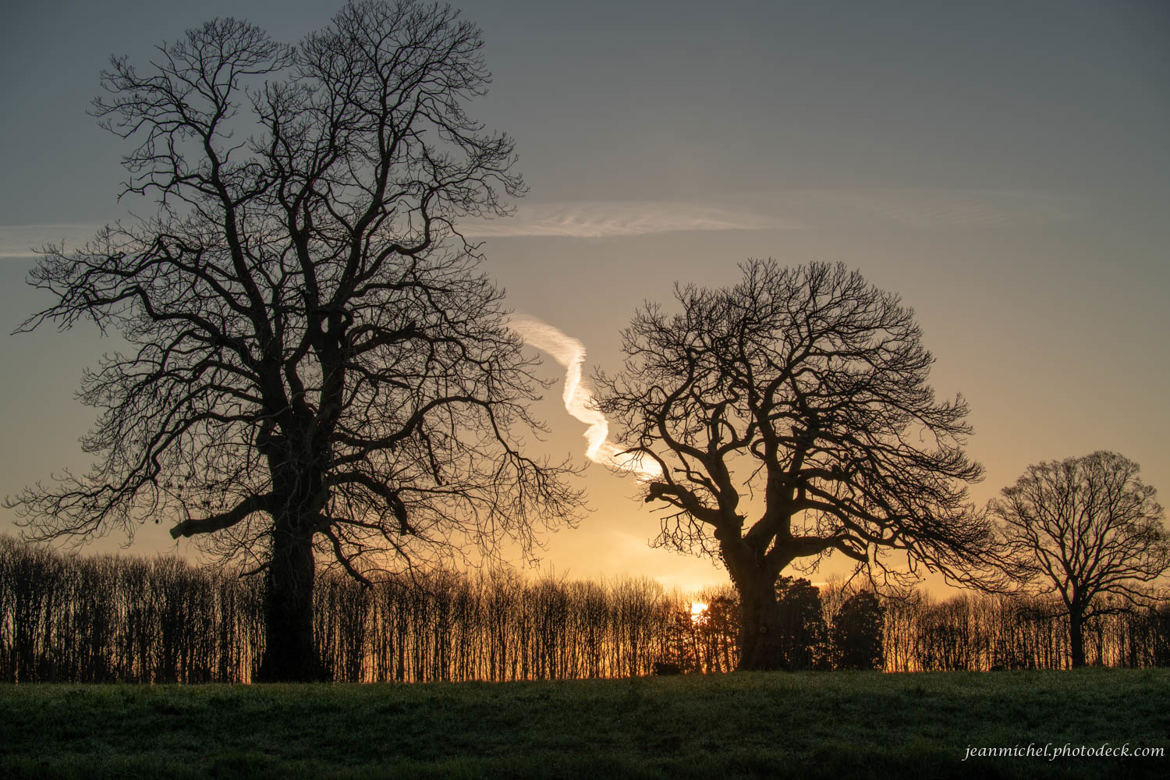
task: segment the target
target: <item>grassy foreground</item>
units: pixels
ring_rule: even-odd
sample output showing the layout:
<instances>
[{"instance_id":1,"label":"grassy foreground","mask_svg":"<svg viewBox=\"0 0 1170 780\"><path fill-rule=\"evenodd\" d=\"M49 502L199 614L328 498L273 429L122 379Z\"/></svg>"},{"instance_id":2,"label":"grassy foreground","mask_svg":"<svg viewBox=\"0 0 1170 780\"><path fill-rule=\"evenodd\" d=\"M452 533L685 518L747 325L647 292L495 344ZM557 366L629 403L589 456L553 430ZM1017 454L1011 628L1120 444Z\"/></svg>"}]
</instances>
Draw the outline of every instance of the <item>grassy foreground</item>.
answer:
<instances>
[{"instance_id":1,"label":"grassy foreground","mask_svg":"<svg viewBox=\"0 0 1170 780\"><path fill-rule=\"evenodd\" d=\"M1033 777L1170 776L1170 670L1089 669L1072 672L945 673L902 675L838 672L489 684L242 686L0 685L0 776L441 777L832 777ZM1163 758L963 758L970 747L1123 746L1168 748Z\"/></svg>"}]
</instances>

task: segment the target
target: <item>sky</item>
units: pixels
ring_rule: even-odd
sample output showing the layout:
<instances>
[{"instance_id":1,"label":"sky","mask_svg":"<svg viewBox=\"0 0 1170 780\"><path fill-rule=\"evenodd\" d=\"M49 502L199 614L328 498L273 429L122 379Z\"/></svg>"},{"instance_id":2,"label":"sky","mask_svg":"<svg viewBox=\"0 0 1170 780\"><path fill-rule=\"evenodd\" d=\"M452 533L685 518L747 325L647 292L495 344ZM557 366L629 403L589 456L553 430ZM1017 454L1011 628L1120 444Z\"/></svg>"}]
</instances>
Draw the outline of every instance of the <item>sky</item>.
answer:
<instances>
[{"instance_id":1,"label":"sky","mask_svg":"<svg viewBox=\"0 0 1170 780\"><path fill-rule=\"evenodd\" d=\"M1144 480L1170 496L1170 415L1165 404L1170 382L1170 254L1170 4L1163 2L695 2L464 0L456 5L483 29L493 89L471 107L472 115L513 136L529 191L512 218L471 227L485 241L486 269L507 291L509 306L581 340L588 352L586 370L620 368L619 333L642 301L669 302L675 281L722 287L736 282L739 261L769 256L789 265L816 260L843 261L914 308L936 362L931 379L940 396L965 395L975 431L967 450L987 468L971 497L981 505L1033 464L1109 448L1140 463ZM125 146L84 113L111 53L142 61L154 45L219 14L243 17L289 43L325 24L337 7L328 1L6 2L0 46L0 318L5 335L46 302L24 284L33 248L49 241L77 242L135 207L116 200ZM0 338L0 496L86 460L77 442L95 416L73 398L83 368L112 346L90 330L48 331ZM718 565L646 546L658 527L633 481L594 465L582 477L592 511L575 527L547 537L539 570L573 578L644 576L687 589L727 582ZM564 412L556 386L538 408L553 430L546 446L585 465L585 426ZM128 552L194 554L193 546L170 542L165 525L138 533ZM0 533L13 533L13 513L0 508ZM116 534L91 546L103 552L127 541ZM563 369L549 357L544 375L555 380ZM845 568L832 560L817 580Z\"/></svg>"}]
</instances>

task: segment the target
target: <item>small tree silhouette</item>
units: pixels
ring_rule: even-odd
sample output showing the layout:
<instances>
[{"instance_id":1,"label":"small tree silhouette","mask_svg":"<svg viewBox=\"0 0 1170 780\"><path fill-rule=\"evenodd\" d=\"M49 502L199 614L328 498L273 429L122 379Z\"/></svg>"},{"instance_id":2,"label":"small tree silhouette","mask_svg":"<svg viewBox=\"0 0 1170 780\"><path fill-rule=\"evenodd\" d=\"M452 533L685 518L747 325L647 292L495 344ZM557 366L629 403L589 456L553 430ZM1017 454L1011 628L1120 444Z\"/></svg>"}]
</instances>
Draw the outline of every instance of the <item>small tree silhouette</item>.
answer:
<instances>
[{"instance_id":1,"label":"small tree silhouette","mask_svg":"<svg viewBox=\"0 0 1170 780\"><path fill-rule=\"evenodd\" d=\"M739 627L739 608L737 599L732 595L716 592L707 592L701 596L708 606L695 620L695 629L698 642L698 659L700 670L707 672L725 672L734 669L737 657L737 638Z\"/></svg>"},{"instance_id":2,"label":"small tree silhouette","mask_svg":"<svg viewBox=\"0 0 1170 780\"><path fill-rule=\"evenodd\" d=\"M779 667L791 670L806 670L825 667L825 648L827 633L819 591L809 580L802 578L780 577L776 586L778 619L777 624L778 639L777 648L781 655Z\"/></svg>"},{"instance_id":3,"label":"small tree silhouette","mask_svg":"<svg viewBox=\"0 0 1170 780\"><path fill-rule=\"evenodd\" d=\"M670 675L698 671L696 625L688 607L681 607L672 610L666 626L665 651L662 657L652 665L656 675Z\"/></svg>"},{"instance_id":4,"label":"small tree silhouette","mask_svg":"<svg viewBox=\"0 0 1170 780\"><path fill-rule=\"evenodd\" d=\"M1056 590L1068 621L1071 666L1085 665L1084 626L1093 617L1153 602L1155 596L1148 586L1170 569L1170 536L1165 529L1163 509L1156 499L1156 489L1141 482L1138 464L1116 453L1100 451L1086 456L1032 465L990 505L990 514L999 521L998 530L1005 553L1007 572L1024 592L1046 594Z\"/></svg>"},{"instance_id":5,"label":"small tree silhouette","mask_svg":"<svg viewBox=\"0 0 1170 780\"><path fill-rule=\"evenodd\" d=\"M867 590L855 594L846 599L832 621L831 634L833 664L836 669L882 669L884 664L883 634L884 624L884 609L876 594Z\"/></svg>"}]
</instances>

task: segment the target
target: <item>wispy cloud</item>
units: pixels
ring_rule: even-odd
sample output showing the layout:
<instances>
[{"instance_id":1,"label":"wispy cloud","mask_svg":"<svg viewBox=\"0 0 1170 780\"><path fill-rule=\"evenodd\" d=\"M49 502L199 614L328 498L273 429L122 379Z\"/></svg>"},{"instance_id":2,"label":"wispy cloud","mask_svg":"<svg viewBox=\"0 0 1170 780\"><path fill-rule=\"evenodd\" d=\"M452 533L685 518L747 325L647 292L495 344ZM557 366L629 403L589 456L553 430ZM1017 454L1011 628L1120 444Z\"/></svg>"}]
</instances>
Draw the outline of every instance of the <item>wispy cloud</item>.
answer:
<instances>
[{"instance_id":1,"label":"wispy cloud","mask_svg":"<svg viewBox=\"0 0 1170 780\"><path fill-rule=\"evenodd\" d=\"M513 218L463 222L464 232L475 237L546 237L607 238L684 231L773 230L885 224L915 230L937 230L1074 221L1084 206L1073 198L1042 191L941 188L842 188L763 192L724 198L718 204L660 201L593 202L521 204Z\"/></svg>"},{"instance_id":2,"label":"wispy cloud","mask_svg":"<svg viewBox=\"0 0 1170 780\"><path fill-rule=\"evenodd\" d=\"M520 237L614 238L682 231L715 231L829 229L842 226L895 226L913 230L939 230L1070 222L1085 216L1087 204L1069 196L1036 190L929 188L842 188L794 190L756 193L720 199L718 205L681 201L589 201L557 203L521 203L514 217L489 220L465 220L459 224L463 233L477 238ZM68 250L86 244L100 228L99 224L74 223L0 226L0 258L31 258L35 250L49 243L64 244Z\"/></svg>"},{"instance_id":3,"label":"wispy cloud","mask_svg":"<svg viewBox=\"0 0 1170 780\"><path fill-rule=\"evenodd\" d=\"M462 227L468 235L481 237L543 236L551 237L600 238L629 236L681 231L714 231L776 229L793 228L799 225L780 218L745 210L685 202L653 201L630 201L626 202L593 202L522 204L513 218L464 222Z\"/></svg>"},{"instance_id":4,"label":"wispy cloud","mask_svg":"<svg viewBox=\"0 0 1170 780\"><path fill-rule=\"evenodd\" d=\"M35 251L48 244L63 244L67 249L80 247L92 239L101 225L77 223L68 224L0 225L0 258L31 258L35 256Z\"/></svg>"},{"instance_id":5,"label":"wispy cloud","mask_svg":"<svg viewBox=\"0 0 1170 780\"><path fill-rule=\"evenodd\" d=\"M727 208L683 202L655 201L631 202L588 202L549 204L521 204L515 217L491 220L463 220L460 229L467 235L481 238L524 236L594 238L631 236L679 231L714 231L776 229L798 227L794 223L748 210ZM42 224L34 225L0 226L0 258L28 258L47 243L65 244L67 248L79 247L91 239L100 226L95 224Z\"/></svg>"}]
</instances>

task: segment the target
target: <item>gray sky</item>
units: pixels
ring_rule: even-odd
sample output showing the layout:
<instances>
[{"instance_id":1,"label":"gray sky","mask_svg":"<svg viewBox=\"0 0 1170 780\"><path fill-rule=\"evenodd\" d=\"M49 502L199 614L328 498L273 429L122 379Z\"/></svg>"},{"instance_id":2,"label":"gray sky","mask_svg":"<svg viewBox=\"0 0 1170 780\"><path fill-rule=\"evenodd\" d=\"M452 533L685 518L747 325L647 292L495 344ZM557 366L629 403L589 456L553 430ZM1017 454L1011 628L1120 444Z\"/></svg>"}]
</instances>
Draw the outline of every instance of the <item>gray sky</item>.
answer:
<instances>
[{"instance_id":1,"label":"gray sky","mask_svg":"<svg viewBox=\"0 0 1170 780\"><path fill-rule=\"evenodd\" d=\"M937 362L934 379L940 394L964 393L977 431L970 448L989 473L973 494L983 502L1034 462L1113 448L1142 464L1146 481L1170 493L1170 414L1167 410L1170 257L1170 3L1152 2L548 2L467 0L459 5L484 31L494 86L472 113L514 136L530 191L514 219L475 227L487 239L488 269L508 290L512 308L545 320L587 344L591 364L616 369L618 332L642 300L668 300L674 280L728 285L746 257L844 261L915 308ZM29 248L48 240L81 241L98 225L136 208L115 200L124 146L84 114L110 53L141 60L153 45L215 15L243 16L290 42L327 21L335 8L327 2L46 2L8 4L0 34L0 314L8 331L42 302L23 286ZM94 417L72 399L82 367L111 346L89 331L0 338L0 495L68 466L85 467L76 440ZM699 561L645 549L656 520L632 497L635 485L594 466L585 480L596 512L550 540L545 565L572 576L635 574L686 585L722 580L721 572ZM580 454L582 426L558 408L555 391L543 411L555 430L550 447ZM132 550L173 549L167 537L151 529ZM11 515L0 509L0 533L11 527Z\"/></svg>"}]
</instances>

